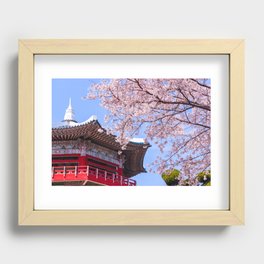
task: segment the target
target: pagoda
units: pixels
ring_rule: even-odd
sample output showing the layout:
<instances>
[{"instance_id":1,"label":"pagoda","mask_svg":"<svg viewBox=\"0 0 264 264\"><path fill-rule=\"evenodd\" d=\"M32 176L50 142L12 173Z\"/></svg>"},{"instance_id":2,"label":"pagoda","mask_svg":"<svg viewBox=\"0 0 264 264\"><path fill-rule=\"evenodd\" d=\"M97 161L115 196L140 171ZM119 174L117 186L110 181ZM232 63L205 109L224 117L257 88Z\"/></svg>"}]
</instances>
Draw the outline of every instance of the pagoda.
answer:
<instances>
[{"instance_id":1,"label":"pagoda","mask_svg":"<svg viewBox=\"0 0 264 264\"><path fill-rule=\"evenodd\" d=\"M92 116L86 121L79 123L75 120L75 116L70 99L68 108L66 109L62 126L52 128L52 185L88 186L86 185L102 186L106 185L111 186L136 186L136 181L130 177L146 171L143 166L144 157L147 150L150 146L144 139L134 138L127 144L125 149L118 143L115 136L108 133L99 123L96 116Z\"/></svg>"}]
</instances>

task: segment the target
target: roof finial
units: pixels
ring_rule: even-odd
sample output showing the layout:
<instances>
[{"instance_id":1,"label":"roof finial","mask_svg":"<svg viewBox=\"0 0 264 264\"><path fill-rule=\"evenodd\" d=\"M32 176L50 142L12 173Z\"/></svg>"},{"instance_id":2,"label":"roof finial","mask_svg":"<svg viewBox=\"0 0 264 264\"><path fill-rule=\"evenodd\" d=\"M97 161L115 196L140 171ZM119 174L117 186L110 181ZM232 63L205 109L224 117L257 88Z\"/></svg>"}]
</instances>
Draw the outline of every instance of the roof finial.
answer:
<instances>
[{"instance_id":1,"label":"roof finial","mask_svg":"<svg viewBox=\"0 0 264 264\"><path fill-rule=\"evenodd\" d=\"M67 123L67 125L71 126L72 125L78 122L75 121L75 116L71 103L71 98L69 98L69 103L68 107L65 112L64 119L63 121Z\"/></svg>"}]
</instances>

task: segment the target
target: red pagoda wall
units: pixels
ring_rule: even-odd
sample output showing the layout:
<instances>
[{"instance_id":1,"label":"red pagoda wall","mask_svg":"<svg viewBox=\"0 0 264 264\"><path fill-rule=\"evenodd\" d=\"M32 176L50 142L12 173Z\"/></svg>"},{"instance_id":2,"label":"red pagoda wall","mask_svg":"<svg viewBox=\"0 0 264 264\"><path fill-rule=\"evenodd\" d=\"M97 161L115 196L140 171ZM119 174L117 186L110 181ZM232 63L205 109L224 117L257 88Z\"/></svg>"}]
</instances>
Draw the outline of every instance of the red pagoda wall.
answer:
<instances>
[{"instance_id":1,"label":"red pagoda wall","mask_svg":"<svg viewBox=\"0 0 264 264\"><path fill-rule=\"evenodd\" d=\"M136 181L123 176L123 169L119 167L119 165L88 155L83 156L79 154L52 154L52 184L55 185L99 185L122 186L136 186Z\"/></svg>"},{"instance_id":2,"label":"red pagoda wall","mask_svg":"<svg viewBox=\"0 0 264 264\"><path fill-rule=\"evenodd\" d=\"M116 173L120 176L124 175L123 174L123 169L118 166L120 165L112 163L108 161L100 159L96 157L90 156L91 155L82 156L79 154L53 154L52 157L52 165L53 167L60 166L91 166L105 170L111 172Z\"/></svg>"}]
</instances>

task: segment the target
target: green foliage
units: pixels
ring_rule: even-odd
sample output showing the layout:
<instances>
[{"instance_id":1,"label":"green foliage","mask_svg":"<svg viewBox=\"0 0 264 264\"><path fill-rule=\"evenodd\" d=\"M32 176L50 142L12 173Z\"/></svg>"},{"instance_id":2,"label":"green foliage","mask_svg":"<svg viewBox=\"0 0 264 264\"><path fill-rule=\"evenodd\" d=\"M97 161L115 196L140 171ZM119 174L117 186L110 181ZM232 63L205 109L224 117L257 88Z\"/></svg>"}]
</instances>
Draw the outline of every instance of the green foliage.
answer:
<instances>
[{"instance_id":1,"label":"green foliage","mask_svg":"<svg viewBox=\"0 0 264 264\"><path fill-rule=\"evenodd\" d=\"M203 185L201 186L211 186L211 171L209 170L207 171L205 171L198 173L196 177L198 181Z\"/></svg>"},{"instance_id":2,"label":"green foliage","mask_svg":"<svg viewBox=\"0 0 264 264\"><path fill-rule=\"evenodd\" d=\"M203 184L203 186L211 186L211 181L206 182L208 183Z\"/></svg>"},{"instance_id":3,"label":"green foliage","mask_svg":"<svg viewBox=\"0 0 264 264\"><path fill-rule=\"evenodd\" d=\"M188 179L187 179L183 181L182 182L181 186L191 186L191 185Z\"/></svg>"},{"instance_id":4,"label":"green foliage","mask_svg":"<svg viewBox=\"0 0 264 264\"><path fill-rule=\"evenodd\" d=\"M162 177L165 182L168 186L173 186L178 185L179 181L178 179L180 172L179 170L175 169L171 170L168 170L162 173Z\"/></svg>"}]
</instances>

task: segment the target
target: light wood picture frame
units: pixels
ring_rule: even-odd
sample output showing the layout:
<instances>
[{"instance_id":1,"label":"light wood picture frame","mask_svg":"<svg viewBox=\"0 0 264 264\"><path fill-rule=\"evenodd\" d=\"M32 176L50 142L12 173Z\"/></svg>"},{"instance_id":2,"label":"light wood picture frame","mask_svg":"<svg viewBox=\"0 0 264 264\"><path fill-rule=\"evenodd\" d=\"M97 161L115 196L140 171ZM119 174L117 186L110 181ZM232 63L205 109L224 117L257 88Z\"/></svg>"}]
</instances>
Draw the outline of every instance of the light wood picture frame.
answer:
<instances>
[{"instance_id":1,"label":"light wood picture frame","mask_svg":"<svg viewBox=\"0 0 264 264\"><path fill-rule=\"evenodd\" d=\"M186 225L244 225L244 40L238 40L111 40L28 40L19 40L19 173L18 177L19 185L19 203L18 224L23 226L48 225L78 225L101 226L163 226ZM35 210L34 205L34 55L56 55L101 54L105 55L118 54L140 55L147 54L161 54L165 55L182 54L186 55L190 54L207 55L221 54L229 56L229 172L229 210L223 210Z\"/></svg>"}]
</instances>

